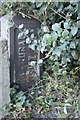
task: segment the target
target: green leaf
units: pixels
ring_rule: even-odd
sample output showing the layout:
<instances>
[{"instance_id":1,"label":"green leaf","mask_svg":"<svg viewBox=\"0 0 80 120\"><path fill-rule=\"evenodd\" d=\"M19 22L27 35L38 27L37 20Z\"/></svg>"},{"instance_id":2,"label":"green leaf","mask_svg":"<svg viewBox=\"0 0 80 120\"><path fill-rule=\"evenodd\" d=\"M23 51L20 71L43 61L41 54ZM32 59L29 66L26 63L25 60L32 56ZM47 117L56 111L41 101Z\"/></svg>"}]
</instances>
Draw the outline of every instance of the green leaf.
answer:
<instances>
[{"instance_id":1,"label":"green leaf","mask_svg":"<svg viewBox=\"0 0 80 120\"><path fill-rule=\"evenodd\" d=\"M7 24L8 28L10 28L14 26L14 23L10 20L8 20Z\"/></svg>"},{"instance_id":2,"label":"green leaf","mask_svg":"<svg viewBox=\"0 0 80 120\"><path fill-rule=\"evenodd\" d=\"M25 94L21 91L17 94L17 98L19 98L23 96Z\"/></svg>"},{"instance_id":3,"label":"green leaf","mask_svg":"<svg viewBox=\"0 0 80 120\"><path fill-rule=\"evenodd\" d=\"M66 60L67 62L71 62L70 58L66 58Z\"/></svg>"},{"instance_id":4,"label":"green leaf","mask_svg":"<svg viewBox=\"0 0 80 120\"><path fill-rule=\"evenodd\" d=\"M64 113L67 114L67 108L68 107L64 106Z\"/></svg>"},{"instance_id":5,"label":"green leaf","mask_svg":"<svg viewBox=\"0 0 80 120\"><path fill-rule=\"evenodd\" d=\"M24 39L25 37L23 32L20 32L18 35L18 39Z\"/></svg>"},{"instance_id":6,"label":"green leaf","mask_svg":"<svg viewBox=\"0 0 80 120\"><path fill-rule=\"evenodd\" d=\"M70 27L68 23L66 22L64 22L64 28L66 29L70 29Z\"/></svg>"},{"instance_id":7,"label":"green leaf","mask_svg":"<svg viewBox=\"0 0 80 120\"><path fill-rule=\"evenodd\" d=\"M62 118L66 118L70 115L68 114L63 113L59 115L59 118L64 119Z\"/></svg>"},{"instance_id":8,"label":"green leaf","mask_svg":"<svg viewBox=\"0 0 80 120\"><path fill-rule=\"evenodd\" d=\"M71 33L74 37L76 35L78 31L78 27L71 27Z\"/></svg>"},{"instance_id":9,"label":"green leaf","mask_svg":"<svg viewBox=\"0 0 80 120\"><path fill-rule=\"evenodd\" d=\"M65 41L65 38L61 38L60 41L62 43L66 42Z\"/></svg>"},{"instance_id":10,"label":"green leaf","mask_svg":"<svg viewBox=\"0 0 80 120\"><path fill-rule=\"evenodd\" d=\"M19 102L16 103L16 108L19 110L23 109L22 108L22 104Z\"/></svg>"},{"instance_id":11,"label":"green leaf","mask_svg":"<svg viewBox=\"0 0 80 120\"><path fill-rule=\"evenodd\" d=\"M20 103L23 105L25 102L26 98L27 97L23 96L22 95Z\"/></svg>"},{"instance_id":12,"label":"green leaf","mask_svg":"<svg viewBox=\"0 0 80 120\"><path fill-rule=\"evenodd\" d=\"M22 24L20 26L19 24L19 29L21 29L25 26Z\"/></svg>"},{"instance_id":13,"label":"green leaf","mask_svg":"<svg viewBox=\"0 0 80 120\"><path fill-rule=\"evenodd\" d=\"M56 41L53 41L53 47L57 46L56 45Z\"/></svg>"},{"instance_id":14,"label":"green leaf","mask_svg":"<svg viewBox=\"0 0 80 120\"><path fill-rule=\"evenodd\" d=\"M42 46L40 49L40 50L42 54L45 50L45 46Z\"/></svg>"},{"instance_id":15,"label":"green leaf","mask_svg":"<svg viewBox=\"0 0 80 120\"><path fill-rule=\"evenodd\" d=\"M51 44L52 38L50 34L46 33L46 35L45 33L42 39L41 44L42 46L46 46L47 44Z\"/></svg>"},{"instance_id":16,"label":"green leaf","mask_svg":"<svg viewBox=\"0 0 80 120\"><path fill-rule=\"evenodd\" d=\"M35 50L35 44L30 44L29 47L30 48L33 50Z\"/></svg>"},{"instance_id":17,"label":"green leaf","mask_svg":"<svg viewBox=\"0 0 80 120\"><path fill-rule=\"evenodd\" d=\"M58 48L57 48L53 50L53 55L57 55L59 58L61 54L61 50Z\"/></svg>"},{"instance_id":18,"label":"green leaf","mask_svg":"<svg viewBox=\"0 0 80 120\"><path fill-rule=\"evenodd\" d=\"M31 39L29 38L30 37L26 38L26 43L29 44L31 43Z\"/></svg>"},{"instance_id":19,"label":"green leaf","mask_svg":"<svg viewBox=\"0 0 80 120\"><path fill-rule=\"evenodd\" d=\"M74 59L76 58L76 52L74 51L72 51L71 54Z\"/></svg>"},{"instance_id":20,"label":"green leaf","mask_svg":"<svg viewBox=\"0 0 80 120\"><path fill-rule=\"evenodd\" d=\"M70 48L75 49L76 47L75 43L73 42L70 43Z\"/></svg>"},{"instance_id":21,"label":"green leaf","mask_svg":"<svg viewBox=\"0 0 80 120\"><path fill-rule=\"evenodd\" d=\"M61 33L62 30L59 24L57 23L56 23L52 25L52 30L56 31L60 33Z\"/></svg>"},{"instance_id":22,"label":"green leaf","mask_svg":"<svg viewBox=\"0 0 80 120\"><path fill-rule=\"evenodd\" d=\"M62 33L62 37L65 38L69 35L69 31L65 29Z\"/></svg>"},{"instance_id":23,"label":"green leaf","mask_svg":"<svg viewBox=\"0 0 80 120\"><path fill-rule=\"evenodd\" d=\"M44 33L49 32L49 30L48 26L43 26L43 31Z\"/></svg>"},{"instance_id":24,"label":"green leaf","mask_svg":"<svg viewBox=\"0 0 80 120\"><path fill-rule=\"evenodd\" d=\"M31 37L32 40L34 37L34 33L32 33L30 37Z\"/></svg>"},{"instance_id":25,"label":"green leaf","mask_svg":"<svg viewBox=\"0 0 80 120\"><path fill-rule=\"evenodd\" d=\"M36 6L37 8L41 7L42 3L43 2L36 2Z\"/></svg>"},{"instance_id":26,"label":"green leaf","mask_svg":"<svg viewBox=\"0 0 80 120\"><path fill-rule=\"evenodd\" d=\"M53 41L56 40L57 40L58 36L57 32L54 31L51 33Z\"/></svg>"},{"instance_id":27,"label":"green leaf","mask_svg":"<svg viewBox=\"0 0 80 120\"><path fill-rule=\"evenodd\" d=\"M41 100L45 97L42 96L40 96L35 99L37 100Z\"/></svg>"},{"instance_id":28,"label":"green leaf","mask_svg":"<svg viewBox=\"0 0 80 120\"><path fill-rule=\"evenodd\" d=\"M28 29L24 29L24 34L27 35L29 34L29 30Z\"/></svg>"},{"instance_id":29,"label":"green leaf","mask_svg":"<svg viewBox=\"0 0 80 120\"><path fill-rule=\"evenodd\" d=\"M43 60L41 59L39 59L38 63L39 65L43 63Z\"/></svg>"},{"instance_id":30,"label":"green leaf","mask_svg":"<svg viewBox=\"0 0 80 120\"><path fill-rule=\"evenodd\" d=\"M25 105L26 107L30 107L31 106L31 102L30 104L29 100L26 100L26 104Z\"/></svg>"}]
</instances>

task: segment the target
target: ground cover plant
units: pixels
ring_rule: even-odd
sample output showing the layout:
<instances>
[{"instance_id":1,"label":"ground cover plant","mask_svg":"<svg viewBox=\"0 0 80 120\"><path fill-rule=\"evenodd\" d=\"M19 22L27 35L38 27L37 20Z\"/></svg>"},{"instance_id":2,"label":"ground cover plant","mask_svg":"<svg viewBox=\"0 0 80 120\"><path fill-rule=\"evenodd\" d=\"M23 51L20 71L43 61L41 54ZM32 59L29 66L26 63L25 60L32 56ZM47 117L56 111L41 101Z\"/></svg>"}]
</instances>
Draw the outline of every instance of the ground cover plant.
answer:
<instances>
[{"instance_id":1,"label":"ground cover plant","mask_svg":"<svg viewBox=\"0 0 80 120\"><path fill-rule=\"evenodd\" d=\"M27 90L27 99L22 91L15 91L17 90L16 86L12 87L11 90L11 96L12 100L10 104L8 106L10 109L10 113L12 113L12 117L14 114L14 117L19 117L19 115L21 115L25 117L33 117L52 118L56 117L61 118L79 118L80 116L80 85L80 32L80 2L48 2L22 3L24 2L18 3L14 2L16 3L6 2L8 3L2 3L2 9L1 7L2 13L3 15L8 13L12 16L9 19L9 23L7 24L11 27L15 24L12 18L15 14L19 14L23 16L24 18L32 16L41 22L41 27L38 31L38 35L36 36L34 35L34 31L26 29L24 25L22 24L16 27L21 31L18 35L18 39L25 39L27 46L38 53L44 54L42 58L35 63L34 60L32 65L37 64L41 66L43 66L44 71L41 77L40 79L40 77L36 75L35 78L35 85ZM28 34L31 33L31 35Z\"/></svg>"}]
</instances>

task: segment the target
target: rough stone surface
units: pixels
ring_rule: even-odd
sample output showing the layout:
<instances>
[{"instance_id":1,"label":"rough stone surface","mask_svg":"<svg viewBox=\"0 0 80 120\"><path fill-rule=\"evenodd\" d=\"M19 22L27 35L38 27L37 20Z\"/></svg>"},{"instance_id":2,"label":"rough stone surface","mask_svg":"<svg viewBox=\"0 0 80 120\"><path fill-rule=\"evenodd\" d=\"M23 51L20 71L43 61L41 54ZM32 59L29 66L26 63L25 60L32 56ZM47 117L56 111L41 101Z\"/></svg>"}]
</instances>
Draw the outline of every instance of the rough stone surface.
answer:
<instances>
[{"instance_id":1,"label":"rough stone surface","mask_svg":"<svg viewBox=\"0 0 80 120\"><path fill-rule=\"evenodd\" d=\"M0 109L2 106L2 43L1 45L2 42L0 40ZM2 116L2 112L0 110L0 120ZM0 37L0 39L1 39L1 38Z\"/></svg>"},{"instance_id":2,"label":"rough stone surface","mask_svg":"<svg viewBox=\"0 0 80 120\"><path fill-rule=\"evenodd\" d=\"M1 19L1 30L0 45L0 107L4 106L6 104L10 101L10 81L9 77L10 79L9 72L9 51L8 47L9 49L7 35L6 29L7 31L6 22L7 21L5 17L2 18ZM4 112L0 111L0 119L7 114L5 113L7 112Z\"/></svg>"}]
</instances>

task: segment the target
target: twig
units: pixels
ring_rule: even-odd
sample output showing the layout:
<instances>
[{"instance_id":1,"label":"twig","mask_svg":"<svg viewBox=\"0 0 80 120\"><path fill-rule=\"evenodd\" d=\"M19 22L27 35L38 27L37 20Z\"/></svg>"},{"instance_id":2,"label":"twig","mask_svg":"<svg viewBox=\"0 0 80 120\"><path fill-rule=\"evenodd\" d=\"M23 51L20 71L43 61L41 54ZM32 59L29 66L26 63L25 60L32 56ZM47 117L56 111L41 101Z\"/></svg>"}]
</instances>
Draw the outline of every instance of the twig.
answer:
<instances>
[{"instance_id":1,"label":"twig","mask_svg":"<svg viewBox=\"0 0 80 120\"><path fill-rule=\"evenodd\" d=\"M31 17L21 12L18 12L22 15L23 15L28 18L31 19Z\"/></svg>"},{"instance_id":2,"label":"twig","mask_svg":"<svg viewBox=\"0 0 80 120\"><path fill-rule=\"evenodd\" d=\"M37 20L41 23L40 19L34 16L35 15L28 14L26 15L25 13L19 12L22 16L22 14L25 16L30 19L33 18Z\"/></svg>"},{"instance_id":3,"label":"twig","mask_svg":"<svg viewBox=\"0 0 80 120\"><path fill-rule=\"evenodd\" d=\"M12 18L12 21L16 27L16 29L17 27L19 31L22 32L24 32L20 29L19 28L16 24Z\"/></svg>"},{"instance_id":4,"label":"twig","mask_svg":"<svg viewBox=\"0 0 80 120\"><path fill-rule=\"evenodd\" d=\"M41 23L42 23L40 19L30 14L27 15L37 20Z\"/></svg>"},{"instance_id":5,"label":"twig","mask_svg":"<svg viewBox=\"0 0 80 120\"><path fill-rule=\"evenodd\" d=\"M53 11L61 17L65 19L68 19L66 17L58 13L58 12L51 8L52 12Z\"/></svg>"}]
</instances>

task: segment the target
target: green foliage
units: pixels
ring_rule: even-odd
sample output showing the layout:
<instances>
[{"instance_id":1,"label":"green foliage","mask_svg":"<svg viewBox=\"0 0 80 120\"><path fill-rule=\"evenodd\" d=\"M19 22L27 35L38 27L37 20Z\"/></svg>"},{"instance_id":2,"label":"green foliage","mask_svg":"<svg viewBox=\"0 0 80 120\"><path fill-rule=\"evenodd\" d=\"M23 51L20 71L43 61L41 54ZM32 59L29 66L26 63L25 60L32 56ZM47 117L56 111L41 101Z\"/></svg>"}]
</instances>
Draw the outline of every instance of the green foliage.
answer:
<instances>
[{"instance_id":1,"label":"green foliage","mask_svg":"<svg viewBox=\"0 0 80 120\"><path fill-rule=\"evenodd\" d=\"M1 7L2 13L3 15L7 13L10 13L11 15L18 14L22 15L23 18L32 16L36 18L37 20L41 22L41 27L38 31L38 35L36 37L33 30L28 29L24 28L26 27L22 24L16 27L21 31L18 35L18 39L25 39L26 43L30 49L37 51L36 52L36 53L41 52L39 53L44 54L44 58L40 58L40 60L36 63L44 66L44 72L41 78L41 81L38 77L37 79L39 79L35 81L35 85L29 92L28 96L30 97L31 103L28 99L27 102L23 92L20 91L20 92L16 94L15 95L16 91L13 87L12 91L13 101L15 101L14 105L16 105L15 109L20 110L25 106L30 108L32 104L32 108L40 113L43 113L50 110L48 109L54 107L60 106L59 107L63 108L61 114L58 114L59 118L63 118L68 117L71 113L73 116L74 112L76 115L79 110L80 110L79 106L79 82L80 76L79 78L80 68L80 29L79 25L80 15L80 2L42 2L30 3L32 2L24 3L13 3L9 2L7 3L5 2ZM11 21L9 22L10 26L12 26Z\"/></svg>"}]
</instances>

